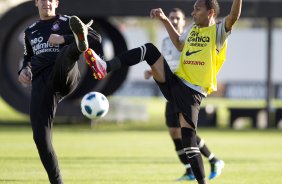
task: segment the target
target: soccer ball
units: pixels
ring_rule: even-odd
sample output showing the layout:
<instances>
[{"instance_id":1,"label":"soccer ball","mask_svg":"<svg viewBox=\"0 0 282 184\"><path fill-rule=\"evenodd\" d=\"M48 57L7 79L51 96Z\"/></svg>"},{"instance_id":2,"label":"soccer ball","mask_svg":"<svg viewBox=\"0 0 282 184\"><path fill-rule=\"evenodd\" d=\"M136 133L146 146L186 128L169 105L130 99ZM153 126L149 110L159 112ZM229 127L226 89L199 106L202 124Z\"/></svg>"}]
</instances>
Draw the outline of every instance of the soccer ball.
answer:
<instances>
[{"instance_id":1,"label":"soccer ball","mask_svg":"<svg viewBox=\"0 0 282 184\"><path fill-rule=\"evenodd\" d=\"M90 119L100 118L105 116L107 113L109 109L109 104L108 100L102 93L96 92L89 92L82 98L81 103L81 110L83 115Z\"/></svg>"}]
</instances>

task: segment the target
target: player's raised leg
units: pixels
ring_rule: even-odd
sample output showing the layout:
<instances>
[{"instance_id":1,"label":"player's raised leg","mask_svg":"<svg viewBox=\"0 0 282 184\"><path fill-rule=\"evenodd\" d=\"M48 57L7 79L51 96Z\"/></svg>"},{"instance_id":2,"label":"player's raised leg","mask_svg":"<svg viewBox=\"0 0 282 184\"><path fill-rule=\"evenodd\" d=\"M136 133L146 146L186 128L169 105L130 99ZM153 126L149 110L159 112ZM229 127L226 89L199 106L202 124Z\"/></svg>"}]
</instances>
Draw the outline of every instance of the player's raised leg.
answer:
<instances>
[{"instance_id":1,"label":"player's raised leg","mask_svg":"<svg viewBox=\"0 0 282 184\"><path fill-rule=\"evenodd\" d=\"M143 61L145 61L151 66L153 73L153 77L158 81L163 82L164 78L164 74L160 72L162 67L164 66L160 67L158 66L162 64L161 62L163 62L161 53L159 51L152 43L147 43L141 46L124 52L118 55L114 58L112 60L106 61L105 61L99 57L90 47L85 53L85 58L87 62L87 63L91 68L93 72L93 74L96 79L101 80L106 76L106 74L112 71L115 71L122 67L126 67L130 66L135 65Z\"/></svg>"},{"instance_id":2,"label":"player's raised leg","mask_svg":"<svg viewBox=\"0 0 282 184\"><path fill-rule=\"evenodd\" d=\"M69 24L72 31L74 35L78 50L81 52L83 52L87 50L89 46L88 43L87 37L88 33L88 28L92 23L93 22L92 20L87 24L86 25L76 16L72 16L69 21Z\"/></svg>"}]
</instances>

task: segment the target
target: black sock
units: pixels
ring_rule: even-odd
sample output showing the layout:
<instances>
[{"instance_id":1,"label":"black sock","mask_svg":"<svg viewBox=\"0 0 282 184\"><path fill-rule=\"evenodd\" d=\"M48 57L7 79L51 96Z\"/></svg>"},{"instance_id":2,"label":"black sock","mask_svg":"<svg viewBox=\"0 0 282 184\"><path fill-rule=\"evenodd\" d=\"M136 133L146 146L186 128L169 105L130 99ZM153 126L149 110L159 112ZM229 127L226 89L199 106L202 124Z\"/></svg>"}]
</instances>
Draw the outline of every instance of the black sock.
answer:
<instances>
[{"instance_id":1,"label":"black sock","mask_svg":"<svg viewBox=\"0 0 282 184\"><path fill-rule=\"evenodd\" d=\"M113 59L106 62L107 66L107 69L106 70L108 74L109 72L119 70L117 69L121 68L121 62L118 57L117 57L113 58Z\"/></svg>"},{"instance_id":2,"label":"black sock","mask_svg":"<svg viewBox=\"0 0 282 184\"><path fill-rule=\"evenodd\" d=\"M173 139L174 145L175 145L175 149L179 158L182 164L183 163L184 165L188 165L189 163L189 162L185 153L183 149L182 143L181 139Z\"/></svg>"},{"instance_id":3,"label":"black sock","mask_svg":"<svg viewBox=\"0 0 282 184\"><path fill-rule=\"evenodd\" d=\"M213 158L209 159L210 164L214 164L220 159L218 159L214 156Z\"/></svg>"},{"instance_id":4,"label":"black sock","mask_svg":"<svg viewBox=\"0 0 282 184\"><path fill-rule=\"evenodd\" d=\"M197 136L197 143L199 147L202 154L207 158L211 155L211 153L205 144L204 140Z\"/></svg>"},{"instance_id":5,"label":"black sock","mask_svg":"<svg viewBox=\"0 0 282 184\"><path fill-rule=\"evenodd\" d=\"M197 180L198 184L207 184L206 180L204 179L200 180Z\"/></svg>"},{"instance_id":6,"label":"black sock","mask_svg":"<svg viewBox=\"0 0 282 184\"><path fill-rule=\"evenodd\" d=\"M219 160L214 156L214 154L210 152L210 151L206 145L203 139L201 139L198 135L197 137L197 143L200 149L202 155L204 155L207 159L208 157L209 162L212 164L216 162L217 161Z\"/></svg>"},{"instance_id":7,"label":"black sock","mask_svg":"<svg viewBox=\"0 0 282 184\"><path fill-rule=\"evenodd\" d=\"M204 181L205 177L204 167L203 162L200 151L197 144L196 138L196 134L195 130L183 127L182 129L181 127L182 143L189 162L192 168L194 174L198 182L199 181Z\"/></svg>"},{"instance_id":8,"label":"black sock","mask_svg":"<svg viewBox=\"0 0 282 184\"><path fill-rule=\"evenodd\" d=\"M107 61L107 72L114 71L124 66L130 66L135 65L145 60L149 65L153 65L158 59L161 55L161 54L157 48L152 44L150 43L146 43L148 44L143 45L140 47L129 50L118 55L113 59L109 61Z\"/></svg>"}]
</instances>

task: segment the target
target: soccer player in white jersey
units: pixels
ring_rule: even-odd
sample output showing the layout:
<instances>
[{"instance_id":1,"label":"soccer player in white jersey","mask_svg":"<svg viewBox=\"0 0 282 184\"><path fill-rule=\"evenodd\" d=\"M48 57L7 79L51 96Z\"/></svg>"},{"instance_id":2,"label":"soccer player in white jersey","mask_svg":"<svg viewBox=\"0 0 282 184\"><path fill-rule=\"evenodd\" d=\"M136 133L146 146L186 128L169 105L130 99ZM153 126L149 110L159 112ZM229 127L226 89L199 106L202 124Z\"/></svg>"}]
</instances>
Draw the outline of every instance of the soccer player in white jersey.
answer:
<instances>
[{"instance_id":1,"label":"soccer player in white jersey","mask_svg":"<svg viewBox=\"0 0 282 184\"><path fill-rule=\"evenodd\" d=\"M197 143L197 128L198 116L202 99L212 92L217 90L217 75L225 61L227 44L227 38L233 26L240 16L241 12L242 0L233 0L231 9L229 14L220 21L216 22L216 18L219 12L219 8L217 0L196 0L192 14L194 23L181 35L177 32L168 18L163 12L161 8L151 9L150 16L157 19L163 23L174 45L181 53L179 64L175 72L172 72L161 52L151 43L147 43L141 46L122 53L109 61L104 61L91 49L87 49L85 56L86 60L92 64L94 75L97 79L102 80L109 72L114 71L122 67L131 66L143 61L146 61L152 70L152 74L155 81L166 99L174 104L179 114L179 120L181 128L182 145L185 153L188 159L198 184L207 184L203 162L200 149Z\"/></svg>"}]
</instances>

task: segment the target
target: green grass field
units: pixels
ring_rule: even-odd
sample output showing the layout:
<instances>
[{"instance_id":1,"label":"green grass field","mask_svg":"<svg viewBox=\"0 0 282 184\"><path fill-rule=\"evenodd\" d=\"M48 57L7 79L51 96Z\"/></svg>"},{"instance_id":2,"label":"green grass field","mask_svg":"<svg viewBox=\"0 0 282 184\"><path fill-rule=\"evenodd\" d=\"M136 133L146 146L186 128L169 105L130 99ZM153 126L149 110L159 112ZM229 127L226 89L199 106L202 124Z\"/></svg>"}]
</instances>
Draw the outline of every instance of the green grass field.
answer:
<instances>
[{"instance_id":1,"label":"green grass field","mask_svg":"<svg viewBox=\"0 0 282 184\"><path fill-rule=\"evenodd\" d=\"M70 184L160 184L178 183L173 181L184 172L183 167L178 160L171 141L166 131L148 131L128 130L110 131L104 130L87 125L83 126L61 126L57 125L54 129L53 141L58 156L65 183ZM281 155L282 149L282 139L281 132L272 130L258 131L240 131L208 129L199 129L199 133L205 140L215 154L225 161L226 165L222 175L209 183L226 184L266 184L281 183L282 179L282 159ZM0 131L0 183L17 184L26 183L31 184L48 183L47 177L41 164L34 144L32 138L30 127L2 127ZM209 173L209 166L205 159L207 175Z\"/></svg>"},{"instance_id":2,"label":"green grass field","mask_svg":"<svg viewBox=\"0 0 282 184\"><path fill-rule=\"evenodd\" d=\"M59 161L65 184L168 184L179 183L174 180L182 175L184 170L177 157L165 126L163 114L164 102L156 99L150 100L141 99L142 103L147 103L150 117L148 122L127 122L121 123L100 121L95 126L88 124L75 124L67 125L55 124L53 136L54 145ZM280 184L282 180L282 137L281 130L254 130L250 129L236 130L229 129L226 122L219 122L219 129L199 129L199 135L203 138L214 153L225 161L226 165L221 176L209 184ZM48 184L46 173L41 163L35 146L33 142L31 129L27 123L28 117L17 112L12 109L0 100L0 146L0 183L15 184ZM220 103L209 101L207 103L213 103L222 109L231 102ZM226 121L226 111L221 109L219 121ZM208 162L204 158L207 176L210 168ZM182 182L191 184L197 182Z\"/></svg>"}]
</instances>

